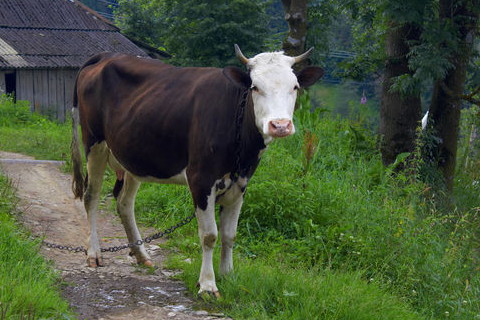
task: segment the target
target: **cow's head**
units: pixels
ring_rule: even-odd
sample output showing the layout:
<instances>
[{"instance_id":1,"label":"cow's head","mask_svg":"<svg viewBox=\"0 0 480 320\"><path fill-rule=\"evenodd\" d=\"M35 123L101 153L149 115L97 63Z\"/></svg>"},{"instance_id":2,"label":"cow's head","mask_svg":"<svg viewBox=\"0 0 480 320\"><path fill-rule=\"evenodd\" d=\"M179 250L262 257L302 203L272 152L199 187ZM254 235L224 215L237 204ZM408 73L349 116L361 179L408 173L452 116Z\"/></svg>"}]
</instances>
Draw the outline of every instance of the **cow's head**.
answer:
<instances>
[{"instance_id":1,"label":"cow's head","mask_svg":"<svg viewBox=\"0 0 480 320\"><path fill-rule=\"evenodd\" d=\"M266 143L270 142L274 138L287 136L293 134L295 130L292 120L297 94L298 88L305 88L315 83L324 73L322 68L310 66L295 74L292 68L294 64L306 59L311 52L313 48L301 55L296 57L290 57L285 55L281 52L261 53L252 58L246 58L242 53L237 45L235 45L236 55L242 63L247 66L249 73L247 74L240 69L235 67L226 67L223 72L227 78L237 85L246 88L250 88L254 107L255 119L256 125L263 136Z\"/></svg>"}]
</instances>

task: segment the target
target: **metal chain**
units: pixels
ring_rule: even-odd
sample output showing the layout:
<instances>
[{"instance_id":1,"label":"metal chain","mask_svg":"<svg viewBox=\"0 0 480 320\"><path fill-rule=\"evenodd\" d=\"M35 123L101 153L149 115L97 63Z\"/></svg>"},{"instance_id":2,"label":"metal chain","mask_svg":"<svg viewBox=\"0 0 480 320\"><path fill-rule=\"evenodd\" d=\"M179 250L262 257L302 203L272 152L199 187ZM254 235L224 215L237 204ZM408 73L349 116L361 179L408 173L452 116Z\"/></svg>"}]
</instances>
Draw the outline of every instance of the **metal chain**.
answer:
<instances>
[{"instance_id":1,"label":"metal chain","mask_svg":"<svg viewBox=\"0 0 480 320\"><path fill-rule=\"evenodd\" d=\"M239 108L238 108L235 121L235 157L234 172L231 173L231 180L236 181L241 174L241 151L242 127L246 104L248 103L248 95L251 89L246 89L242 96Z\"/></svg>"},{"instance_id":2,"label":"metal chain","mask_svg":"<svg viewBox=\"0 0 480 320\"><path fill-rule=\"evenodd\" d=\"M180 227L184 226L190 222L195 218L195 214L185 218L176 224L165 230L146 237L142 240L137 240L136 242L124 244L124 245L108 247L109 248L101 248L100 251L103 252L115 252L136 246L139 246L145 243L149 243L154 240L158 239L166 235L170 234ZM87 255L87 250L85 247L81 246L76 247L57 244L43 240L42 243L45 246L53 249L64 250L76 253L83 252Z\"/></svg>"}]
</instances>

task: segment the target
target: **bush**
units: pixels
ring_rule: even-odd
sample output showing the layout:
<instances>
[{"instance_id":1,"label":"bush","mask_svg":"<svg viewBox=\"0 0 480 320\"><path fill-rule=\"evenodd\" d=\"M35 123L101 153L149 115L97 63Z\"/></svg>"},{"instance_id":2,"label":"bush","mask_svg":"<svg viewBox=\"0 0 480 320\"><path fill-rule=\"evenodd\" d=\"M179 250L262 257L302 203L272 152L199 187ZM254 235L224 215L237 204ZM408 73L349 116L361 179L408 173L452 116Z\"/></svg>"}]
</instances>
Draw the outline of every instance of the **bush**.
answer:
<instances>
[{"instance_id":1,"label":"bush","mask_svg":"<svg viewBox=\"0 0 480 320\"><path fill-rule=\"evenodd\" d=\"M38 159L61 160L69 161L69 149L71 137L71 128L70 123L61 124L51 121L39 114L30 111L29 104L27 101L18 101L14 102L11 96L2 95L0 98L0 148L2 151L21 152L34 156Z\"/></svg>"}]
</instances>

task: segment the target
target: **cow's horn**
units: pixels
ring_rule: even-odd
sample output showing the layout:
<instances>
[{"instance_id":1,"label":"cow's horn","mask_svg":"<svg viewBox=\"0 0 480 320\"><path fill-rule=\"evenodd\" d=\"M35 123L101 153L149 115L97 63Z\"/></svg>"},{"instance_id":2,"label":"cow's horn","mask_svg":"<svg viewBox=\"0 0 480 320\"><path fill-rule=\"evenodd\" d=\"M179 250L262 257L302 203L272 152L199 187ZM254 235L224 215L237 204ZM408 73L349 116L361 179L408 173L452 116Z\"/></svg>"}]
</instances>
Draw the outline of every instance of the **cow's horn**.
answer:
<instances>
[{"instance_id":1,"label":"cow's horn","mask_svg":"<svg viewBox=\"0 0 480 320\"><path fill-rule=\"evenodd\" d=\"M313 51L314 47L312 47L304 53L298 56L294 57L294 64L297 63L298 63L308 58L312 51Z\"/></svg>"},{"instance_id":2,"label":"cow's horn","mask_svg":"<svg viewBox=\"0 0 480 320\"><path fill-rule=\"evenodd\" d=\"M235 49L236 56L240 61L240 62L246 65L248 64L249 60L249 59L244 56L239 47L237 44L234 45Z\"/></svg>"}]
</instances>

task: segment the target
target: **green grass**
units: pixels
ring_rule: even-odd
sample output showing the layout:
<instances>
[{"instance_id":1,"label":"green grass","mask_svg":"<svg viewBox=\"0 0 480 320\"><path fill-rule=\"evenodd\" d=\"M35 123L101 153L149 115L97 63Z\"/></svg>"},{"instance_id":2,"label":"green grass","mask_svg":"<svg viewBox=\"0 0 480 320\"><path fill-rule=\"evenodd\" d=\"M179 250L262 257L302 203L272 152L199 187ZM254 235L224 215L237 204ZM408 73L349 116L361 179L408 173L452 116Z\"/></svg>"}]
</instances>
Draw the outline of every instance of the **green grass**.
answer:
<instances>
[{"instance_id":1,"label":"green grass","mask_svg":"<svg viewBox=\"0 0 480 320\"><path fill-rule=\"evenodd\" d=\"M0 319L72 319L72 314L68 308L68 303L60 297L59 292L60 279L52 270L50 265L38 254L39 243L31 240L26 232L15 223L14 208L16 201L13 190L5 177L0 174L0 260L1 264L0 273Z\"/></svg>"},{"instance_id":2,"label":"green grass","mask_svg":"<svg viewBox=\"0 0 480 320\"><path fill-rule=\"evenodd\" d=\"M397 319L425 319L411 310L407 303L389 293L373 281L368 283L359 272L336 272L329 270L307 269L299 267L295 268L289 265L275 262L268 259L258 258L256 259L242 259L240 265L234 274L218 279L218 285L223 297L218 301L214 302L209 306L218 309L235 319L323 319L328 320L343 319L370 320ZM182 268L184 272L181 277L193 292L197 290L196 283L201 262L201 255L196 255L191 258L192 263L187 263L181 259L171 262L171 267Z\"/></svg>"},{"instance_id":3,"label":"green grass","mask_svg":"<svg viewBox=\"0 0 480 320\"><path fill-rule=\"evenodd\" d=\"M24 101L19 101L15 103L8 97L4 95L0 97L0 150L27 154L33 156L38 159L59 160L64 160L69 161L70 157L71 126L68 123L64 124L57 123L49 120L36 113L31 113L28 104Z\"/></svg>"}]
</instances>

